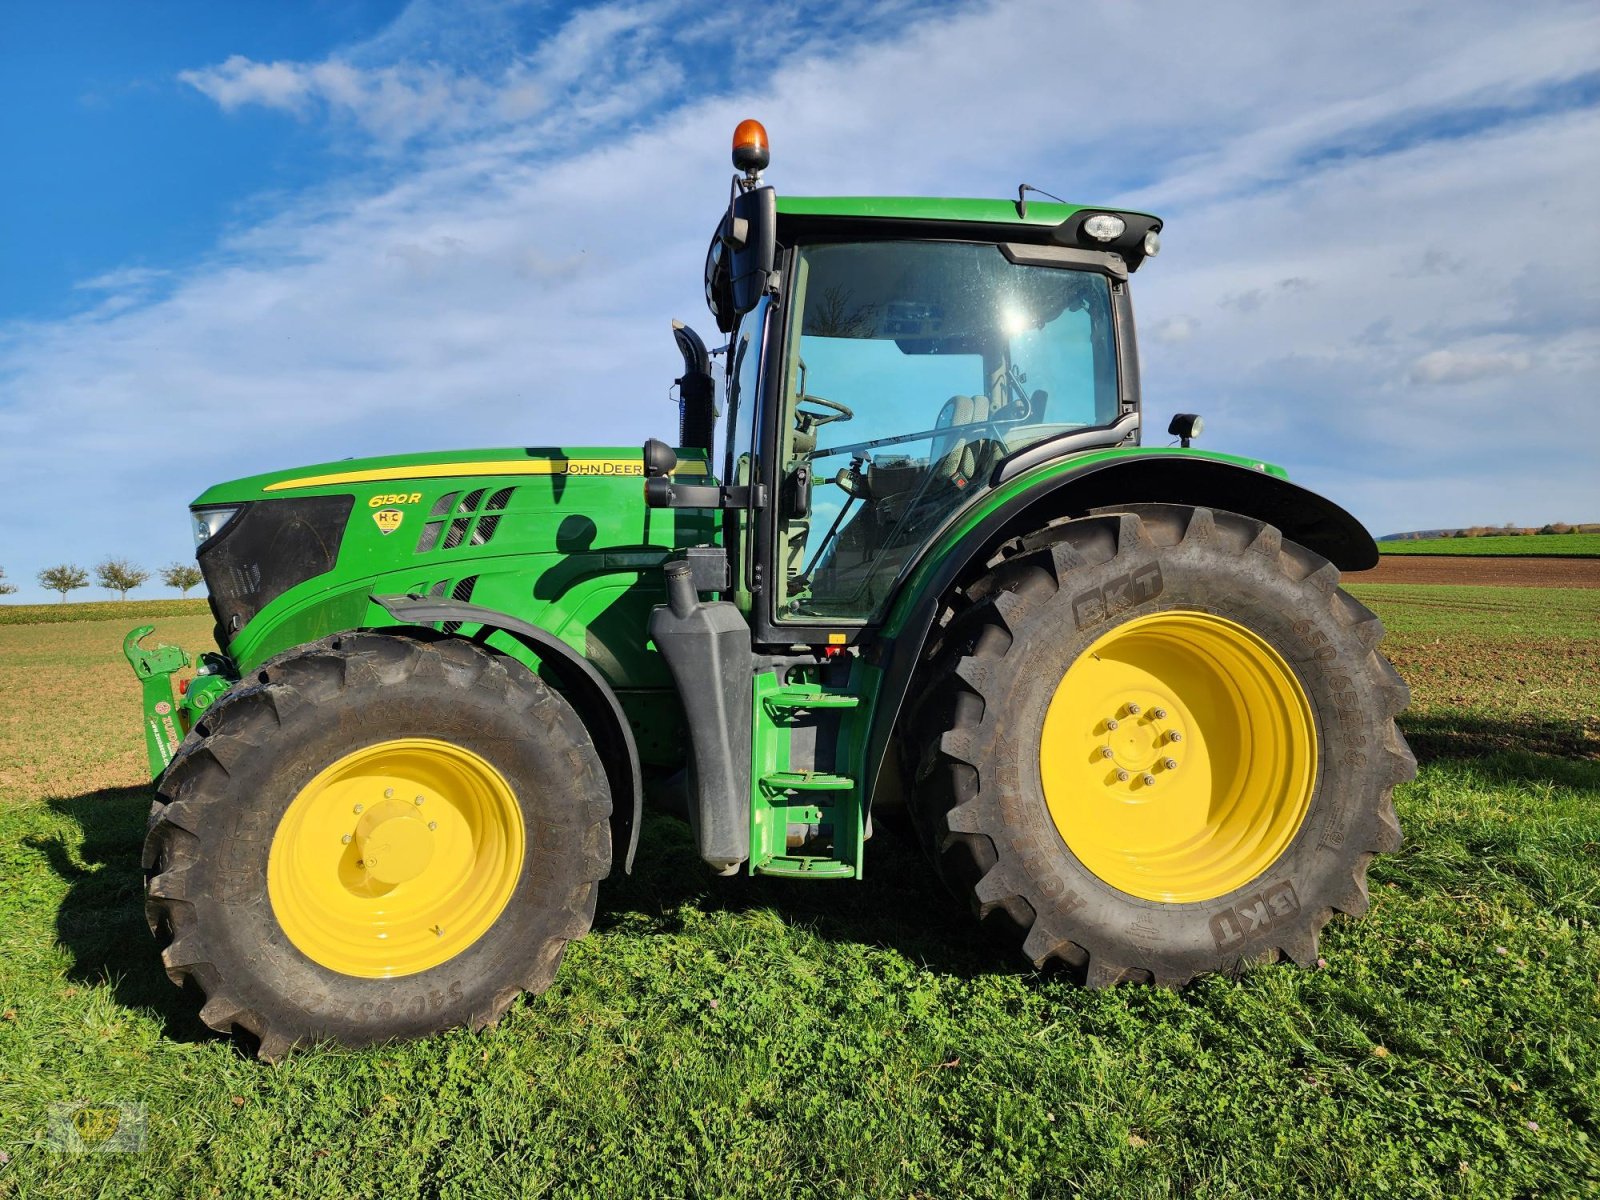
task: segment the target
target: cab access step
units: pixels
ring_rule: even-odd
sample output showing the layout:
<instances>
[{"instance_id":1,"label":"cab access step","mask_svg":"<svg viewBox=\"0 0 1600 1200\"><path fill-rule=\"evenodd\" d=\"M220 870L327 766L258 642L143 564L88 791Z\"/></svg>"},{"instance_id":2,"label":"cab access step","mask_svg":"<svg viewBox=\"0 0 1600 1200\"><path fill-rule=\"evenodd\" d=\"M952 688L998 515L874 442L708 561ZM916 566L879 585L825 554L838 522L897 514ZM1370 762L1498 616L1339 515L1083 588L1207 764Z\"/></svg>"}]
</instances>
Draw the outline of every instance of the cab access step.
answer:
<instances>
[{"instance_id":1,"label":"cab access step","mask_svg":"<svg viewBox=\"0 0 1600 1200\"><path fill-rule=\"evenodd\" d=\"M753 655L749 626L734 604L723 601L701 602L689 561L676 559L664 565L669 603L652 611L649 635L669 667L684 705L694 762L689 811L698 853L722 874L734 874L745 863L752 874L821 879L849 879L861 876L865 802L851 756L861 743L860 698L853 693L860 665L851 660L831 663L774 663ZM823 674L844 684L823 684Z\"/></svg>"}]
</instances>

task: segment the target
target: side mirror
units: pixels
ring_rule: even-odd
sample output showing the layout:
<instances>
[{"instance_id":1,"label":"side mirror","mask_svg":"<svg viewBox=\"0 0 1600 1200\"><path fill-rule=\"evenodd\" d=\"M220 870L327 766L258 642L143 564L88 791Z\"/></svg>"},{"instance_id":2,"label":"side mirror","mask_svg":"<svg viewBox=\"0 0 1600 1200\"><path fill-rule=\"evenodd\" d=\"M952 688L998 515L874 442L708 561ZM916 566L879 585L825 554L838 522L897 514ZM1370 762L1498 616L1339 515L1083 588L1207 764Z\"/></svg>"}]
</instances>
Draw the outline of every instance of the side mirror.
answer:
<instances>
[{"instance_id":1,"label":"side mirror","mask_svg":"<svg viewBox=\"0 0 1600 1200\"><path fill-rule=\"evenodd\" d=\"M753 309L767 289L775 263L776 196L773 188L768 186L735 193L718 235L730 257L731 297L734 310L740 315Z\"/></svg>"}]
</instances>

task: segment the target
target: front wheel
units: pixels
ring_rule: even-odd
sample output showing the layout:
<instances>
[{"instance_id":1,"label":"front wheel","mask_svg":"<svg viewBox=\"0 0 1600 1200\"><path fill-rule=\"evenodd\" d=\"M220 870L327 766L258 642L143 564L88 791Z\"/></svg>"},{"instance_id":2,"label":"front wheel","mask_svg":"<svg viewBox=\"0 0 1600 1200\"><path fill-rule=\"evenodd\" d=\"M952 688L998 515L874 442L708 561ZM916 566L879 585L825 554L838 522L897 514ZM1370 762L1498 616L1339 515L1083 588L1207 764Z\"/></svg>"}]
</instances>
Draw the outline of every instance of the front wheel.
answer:
<instances>
[{"instance_id":1,"label":"front wheel","mask_svg":"<svg viewBox=\"0 0 1600 1200\"><path fill-rule=\"evenodd\" d=\"M1337 569L1264 523L1226 512L1169 505L1144 505L1052 525L1006 544L964 596L925 670L924 704L908 728L920 747L911 809L945 881L1038 966L1055 959L1076 968L1092 986L1134 980L1170 984L1260 960L1316 961L1318 931L1335 910L1357 915L1367 907L1365 871L1372 854L1399 848L1391 789L1415 773L1415 762L1393 720L1409 701L1408 689L1376 649L1383 632L1377 617L1337 587Z\"/></svg>"},{"instance_id":2,"label":"front wheel","mask_svg":"<svg viewBox=\"0 0 1600 1200\"><path fill-rule=\"evenodd\" d=\"M350 1046L493 1022L519 993L548 987L567 942L586 933L610 858L609 791L594 746L572 706L520 664L470 642L345 633L268 662L205 715L161 780L146 843L147 911L174 983L194 982L207 996L200 1017L220 1032L241 1029L257 1038L262 1057L274 1059L296 1045L325 1038Z\"/></svg>"}]
</instances>

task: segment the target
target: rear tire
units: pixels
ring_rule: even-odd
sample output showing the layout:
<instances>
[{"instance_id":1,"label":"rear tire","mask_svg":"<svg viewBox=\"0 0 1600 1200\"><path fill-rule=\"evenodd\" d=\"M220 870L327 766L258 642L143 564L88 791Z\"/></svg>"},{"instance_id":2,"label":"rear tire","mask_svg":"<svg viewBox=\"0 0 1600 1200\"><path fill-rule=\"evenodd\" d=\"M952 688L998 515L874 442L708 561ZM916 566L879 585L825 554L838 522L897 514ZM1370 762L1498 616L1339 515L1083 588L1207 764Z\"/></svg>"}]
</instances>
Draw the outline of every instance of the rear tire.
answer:
<instances>
[{"instance_id":1,"label":"rear tire","mask_svg":"<svg viewBox=\"0 0 1600 1200\"><path fill-rule=\"evenodd\" d=\"M195 983L206 997L200 1018L214 1030L252 1034L264 1059L274 1060L297 1045L327 1039L352 1047L496 1021L520 992L541 992L551 983L567 942L587 932L611 857L609 787L588 733L570 705L518 662L467 641L347 632L271 660L233 690L196 726L160 782L145 846L147 916L174 984Z\"/></svg>"},{"instance_id":2,"label":"rear tire","mask_svg":"<svg viewBox=\"0 0 1600 1200\"><path fill-rule=\"evenodd\" d=\"M1318 932L1335 911L1358 915L1367 909L1366 867L1373 855L1400 847L1391 790L1415 775L1415 761L1393 719L1408 704L1409 690L1377 650L1383 628L1375 615L1337 587L1338 569L1262 522L1217 510L1151 504L1057 523L1001 546L984 575L954 599L917 688L928 699L906 721L907 746L915 755L910 805L921 838L945 881L999 937L1018 946L1033 964L1066 963L1093 987L1134 980L1176 986L1207 972L1234 973L1251 961L1316 962ZM1155 690L1132 719L1090 686L1109 670L1113 679L1149 682ZM1184 752L1214 751L1210 765L1186 782ZM1190 825L1168 805L1187 782ZM1182 751L1167 741L1178 727L1191 729ZM1185 683L1161 699L1162 677Z\"/></svg>"}]
</instances>

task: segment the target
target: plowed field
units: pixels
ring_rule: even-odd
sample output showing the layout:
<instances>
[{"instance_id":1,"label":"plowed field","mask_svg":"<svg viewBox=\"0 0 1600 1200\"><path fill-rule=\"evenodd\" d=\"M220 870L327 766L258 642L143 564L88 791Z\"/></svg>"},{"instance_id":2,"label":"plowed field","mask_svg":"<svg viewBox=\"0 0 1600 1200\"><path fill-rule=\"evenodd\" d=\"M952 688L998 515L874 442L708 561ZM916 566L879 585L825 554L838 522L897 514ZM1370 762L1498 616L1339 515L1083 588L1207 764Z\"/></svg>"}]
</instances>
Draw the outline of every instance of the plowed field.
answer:
<instances>
[{"instance_id":1,"label":"plowed field","mask_svg":"<svg viewBox=\"0 0 1600 1200\"><path fill-rule=\"evenodd\" d=\"M1576 587L1600 588L1600 559L1544 557L1479 557L1423 555L1384 555L1376 569L1345 575L1346 581L1352 583L1411 584L1444 584L1486 586Z\"/></svg>"}]
</instances>

